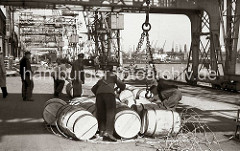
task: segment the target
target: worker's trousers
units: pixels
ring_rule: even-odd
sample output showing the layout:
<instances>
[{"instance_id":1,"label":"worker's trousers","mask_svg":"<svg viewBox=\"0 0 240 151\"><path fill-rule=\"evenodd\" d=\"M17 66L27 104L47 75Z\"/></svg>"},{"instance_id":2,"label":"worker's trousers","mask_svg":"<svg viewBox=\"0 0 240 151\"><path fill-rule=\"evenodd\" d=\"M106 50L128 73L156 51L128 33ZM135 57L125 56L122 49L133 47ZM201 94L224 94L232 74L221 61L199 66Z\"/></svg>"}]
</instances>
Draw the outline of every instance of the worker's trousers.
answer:
<instances>
[{"instance_id":1,"label":"worker's trousers","mask_svg":"<svg viewBox=\"0 0 240 151\"><path fill-rule=\"evenodd\" d=\"M81 97L82 93L82 81L80 80L74 80L72 81L73 89L73 97Z\"/></svg>"},{"instance_id":2,"label":"worker's trousers","mask_svg":"<svg viewBox=\"0 0 240 151\"><path fill-rule=\"evenodd\" d=\"M65 80L55 79L54 80L54 95L57 96L62 92L65 82Z\"/></svg>"},{"instance_id":3,"label":"worker's trousers","mask_svg":"<svg viewBox=\"0 0 240 151\"><path fill-rule=\"evenodd\" d=\"M110 134L113 134L114 128L114 123L116 111L116 104L115 95L110 93L108 94L103 93L101 94L97 94L96 100L97 116L98 123L99 129L99 131L104 131Z\"/></svg>"},{"instance_id":4,"label":"worker's trousers","mask_svg":"<svg viewBox=\"0 0 240 151\"><path fill-rule=\"evenodd\" d=\"M22 96L23 100L30 100L32 97L32 93L34 86L34 84L32 79L30 79L30 77L26 77L25 79L22 79Z\"/></svg>"},{"instance_id":5,"label":"worker's trousers","mask_svg":"<svg viewBox=\"0 0 240 151\"><path fill-rule=\"evenodd\" d=\"M179 102L182 98L182 96L181 91L175 88L171 88L173 89L169 89L167 90L161 91L161 95L163 100L162 99L163 106L167 109L175 109L177 106Z\"/></svg>"},{"instance_id":6,"label":"worker's trousers","mask_svg":"<svg viewBox=\"0 0 240 151\"><path fill-rule=\"evenodd\" d=\"M7 87L1 87L3 97L6 97L8 93L7 91Z\"/></svg>"}]
</instances>

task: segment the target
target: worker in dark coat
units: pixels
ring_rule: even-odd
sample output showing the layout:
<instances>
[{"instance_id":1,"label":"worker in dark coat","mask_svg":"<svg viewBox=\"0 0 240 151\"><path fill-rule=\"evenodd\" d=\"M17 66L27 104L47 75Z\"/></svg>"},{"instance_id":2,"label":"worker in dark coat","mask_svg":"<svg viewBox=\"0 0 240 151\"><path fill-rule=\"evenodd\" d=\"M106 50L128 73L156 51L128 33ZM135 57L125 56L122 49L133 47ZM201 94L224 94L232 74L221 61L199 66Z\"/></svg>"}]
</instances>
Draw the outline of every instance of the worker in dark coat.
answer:
<instances>
[{"instance_id":1,"label":"worker in dark coat","mask_svg":"<svg viewBox=\"0 0 240 151\"><path fill-rule=\"evenodd\" d=\"M33 78L32 80L33 73L32 71L30 62L31 54L30 52L25 52L25 56L20 60L20 72L22 83L22 95L23 101L33 101L32 98L32 93L34 85L33 82Z\"/></svg>"},{"instance_id":2,"label":"worker in dark coat","mask_svg":"<svg viewBox=\"0 0 240 151\"><path fill-rule=\"evenodd\" d=\"M66 72L66 66L63 62L63 60L57 59L57 65L54 69L54 72L51 73L52 78L53 76L54 82L54 97L59 97L59 95L62 91L65 83L66 75L67 75Z\"/></svg>"},{"instance_id":3,"label":"worker in dark coat","mask_svg":"<svg viewBox=\"0 0 240 151\"><path fill-rule=\"evenodd\" d=\"M82 53L78 55L78 59L74 62L73 61L72 69L70 74L71 80L72 78L73 90L73 97L81 97L82 93L82 84L86 83L85 82L84 71L84 63L83 59L84 57L84 53L83 55Z\"/></svg>"},{"instance_id":4,"label":"worker in dark coat","mask_svg":"<svg viewBox=\"0 0 240 151\"><path fill-rule=\"evenodd\" d=\"M116 101L114 88L115 84L116 84L119 89L120 87L120 90L124 90L126 86L112 71L112 67L108 67L106 71L105 72L105 76L101 79L93 86L91 90L96 95L96 99L97 117L100 134L105 140L116 141L117 141L115 137L113 135L114 127L114 123L116 111Z\"/></svg>"},{"instance_id":5,"label":"worker in dark coat","mask_svg":"<svg viewBox=\"0 0 240 151\"><path fill-rule=\"evenodd\" d=\"M6 69L5 67L3 54L4 53L0 52L0 85L2 92L2 93L3 98L6 98L8 94L6 84Z\"/></svg>"},{"instance_id":6,"label":"worker in dark coat","mask_svg":"<svg viewBox=\"0 0 240 151\"><path fill-rule=\"evenodd\" d=\"M182 98L182 96L181 92L176 85L171 85L166 83L168 82L162 79L159 79L158 82L157 86L155 85L151 86L150 90L154 96L149 100L152 102L157 103L160 108L165 109L175 110L179 102Z\"/></svg>"}]
</instances>

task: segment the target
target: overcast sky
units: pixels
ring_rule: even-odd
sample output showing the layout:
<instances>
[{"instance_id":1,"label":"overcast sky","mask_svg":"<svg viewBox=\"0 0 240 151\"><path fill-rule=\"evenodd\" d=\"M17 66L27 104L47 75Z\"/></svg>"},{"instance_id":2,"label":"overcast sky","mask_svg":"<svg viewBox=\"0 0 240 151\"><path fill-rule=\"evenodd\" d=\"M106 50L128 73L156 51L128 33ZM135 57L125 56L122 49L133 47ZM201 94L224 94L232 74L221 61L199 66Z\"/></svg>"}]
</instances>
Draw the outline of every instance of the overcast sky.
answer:
<instances>
[{"instance_id":1,"label":"overcast sky","mask_svg":"<svg viewBox=\"0 0 240 151\"><path fill-rule=\"evenodd\" d=\"M183 47L186 43L188 47L190 46L191 38L191 32L190 21L187 16L183 15L178 15L156 14L150 14L150 22L152 26L152 28L149 34L150 34L150 40L152 44L152 47L160 47L160 48L164 45L165 39L166 41L165 50L169 52L172 48L173 43L176 45L182 46ZM136 46L139 40L140 36L142 32L142 25L145 20L145 14L125 14L125 20L124 18L125 23L125 27L123 31L122 32L122 41L124 45L124 49L127 50L134 45Z\"/></svg>"}]
</instances>

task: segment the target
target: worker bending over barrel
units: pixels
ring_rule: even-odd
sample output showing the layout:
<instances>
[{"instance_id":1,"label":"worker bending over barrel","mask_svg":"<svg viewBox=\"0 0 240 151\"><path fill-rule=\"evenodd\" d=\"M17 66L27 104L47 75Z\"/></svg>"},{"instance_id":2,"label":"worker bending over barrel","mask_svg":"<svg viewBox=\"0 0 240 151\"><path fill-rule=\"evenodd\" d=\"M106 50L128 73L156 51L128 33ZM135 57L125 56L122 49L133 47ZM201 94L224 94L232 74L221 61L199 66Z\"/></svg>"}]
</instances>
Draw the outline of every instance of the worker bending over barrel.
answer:
<instances>
[{"instance_id":1,"label":"worker bending over barrel","mask_svg":"<svg viewBox=\"0 0 240 151\"><path fill-rule=\"evenodd\" d=\"M113 68L112 66L108 66L104 68L106 68L104 77L97 82L92 88L92 92L96 95L97 118L99 126L100 136L103 136L103 139L106 140L113 141L117 141L115 137L113 136L114 124L116 108L116 100L114 88L115 84L116 84L119 89L120 87L120 90L124 90L126 86L116 75L112 72Z\"/></svg>"},{"instance_id":2,"label":"worker bending over barrel","mask_svg":"<svg viewBox=\"0 0 240 151\"><path fill-rule=\"evenodd\" d=\"M155 103L158 104L159 107L163 109L171 109L175 110L179 102L182 98L182 96L181 92L178 88L178 86L174 85L170 85L166 83L167 82L162 79L159 79L158 82L157 86L155 85L151 86L150 89L150 90L154 96L151 99L150 97L150 101Z\"/></svg>"}]
</instances>

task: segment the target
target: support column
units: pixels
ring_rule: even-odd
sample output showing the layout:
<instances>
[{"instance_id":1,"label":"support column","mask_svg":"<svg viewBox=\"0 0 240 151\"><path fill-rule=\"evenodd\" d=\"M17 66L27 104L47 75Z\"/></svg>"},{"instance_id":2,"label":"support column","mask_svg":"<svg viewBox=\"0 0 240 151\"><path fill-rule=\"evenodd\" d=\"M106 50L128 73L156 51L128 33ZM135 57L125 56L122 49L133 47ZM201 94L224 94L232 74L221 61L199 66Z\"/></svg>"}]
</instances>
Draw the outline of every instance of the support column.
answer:
<instances>
[{"instance_id":1,"label":"support column","mask_svg":"<svg viewBox=\"0 0 240 151\"><path fill-rule=\"evenodd\" d=\"M204 6L205 11L207 12L210 20L210 30L211 34L210 41L210 62L211 70L217 72L218 70L218 65L220 58L219 54L221 50L220 43L220 22L221 20L220 15L219 4L217 0L213 0L212 2L211 0L207 6Z\"/></svg>"},{"instance_id":2,"label":"support column","mask_svg":"<svg viewBox=\"0 0 240 151\"><path fill-rule=\"evenodd\" d=\"M192 37L191 48L190 48L192 52L192 75L190 80L196 84L196 83L198 79L198 75L199 57L200 40L201 26L201 14L202 14L199 10L199 12L188 14L189 17L191 22L191 31Z\"/></svg>"}]
</instances>

